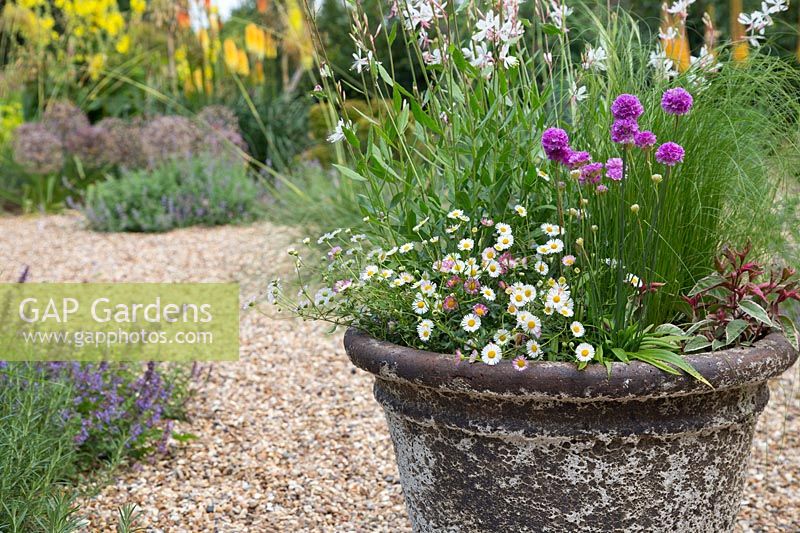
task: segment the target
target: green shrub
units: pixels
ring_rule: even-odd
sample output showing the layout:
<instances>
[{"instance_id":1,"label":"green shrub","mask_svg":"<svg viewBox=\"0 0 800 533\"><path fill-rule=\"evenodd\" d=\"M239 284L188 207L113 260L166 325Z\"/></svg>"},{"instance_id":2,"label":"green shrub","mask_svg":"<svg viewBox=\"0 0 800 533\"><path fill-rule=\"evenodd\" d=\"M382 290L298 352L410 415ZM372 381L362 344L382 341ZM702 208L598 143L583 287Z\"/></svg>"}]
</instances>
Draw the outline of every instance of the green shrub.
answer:
<instances>
[{"instance_id":1,"label":"green shrub","mask_svg":"<svg viewBox=\"0 0 800 533\"><path fill-rule=\"evenodd\" d=\"M232 164L230 160L199 157L186 160L168 161L153 170L125 171L121 178L109 180L89 187L82 210L91 228L100 231L157 232L194 225L217 225L250 221L260 216L263 189L251 177L244 166Z\"/></svg>"}]
</instances>

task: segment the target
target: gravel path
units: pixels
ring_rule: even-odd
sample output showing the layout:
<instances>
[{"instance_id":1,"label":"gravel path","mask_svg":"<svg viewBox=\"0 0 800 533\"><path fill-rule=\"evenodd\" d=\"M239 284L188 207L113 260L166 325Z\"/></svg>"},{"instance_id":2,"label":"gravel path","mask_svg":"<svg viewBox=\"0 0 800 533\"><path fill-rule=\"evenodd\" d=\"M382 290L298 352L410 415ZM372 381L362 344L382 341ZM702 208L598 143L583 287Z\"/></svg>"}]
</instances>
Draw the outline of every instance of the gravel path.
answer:
<instances>
[{"instance_id":1,"label":"gravel path","mask_svg":"<svg viewBox=\"0 0 800 533\"><path fill-rule=\"evenodd\" d=\"M91 531L112 530L117 507L129 502L141 506L149 531L287 532L292 531L409 531L393 456L380 408L371 397L371 379L351 366L342 351L340 335L326 335L325 325L288 320L276 320L252 312L242 314L240 362L212 364L189 408L191 421L177 423L176 430L198 436L197 440L175 444L168 456L121 470L113 483L81 503ZM26 265L30 268L28 281L238 281L249 295L260 281L287 270L285 250L294 238L289 230L265 224L243 227L181 230L162 235L100 234L84 231L77 216L68 215L40 218L0 217L0 281L15 281ZM800 371L797 366L772 385L773 398L759 424L738 532L800 531Z\"/></svg>"}]
</instances>

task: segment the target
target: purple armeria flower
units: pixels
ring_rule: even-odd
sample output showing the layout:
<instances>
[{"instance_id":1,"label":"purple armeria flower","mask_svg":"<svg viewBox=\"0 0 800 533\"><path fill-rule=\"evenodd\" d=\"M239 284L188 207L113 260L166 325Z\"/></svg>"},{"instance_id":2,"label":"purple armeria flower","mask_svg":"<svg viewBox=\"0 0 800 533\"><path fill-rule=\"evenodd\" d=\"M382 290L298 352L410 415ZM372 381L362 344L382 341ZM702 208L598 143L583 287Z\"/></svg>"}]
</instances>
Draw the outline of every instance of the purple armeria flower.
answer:
<instances>
[{"instance_id":1,"label":"purple armeria flower","mask_svg":"<svg viewBox=\"0 0 800 533\"><path fill-rule=\"evenodd\" d=\"M629 94L620 94L612 104L611 109L613 117L617 120L635 120L643 114L644 110L642 105L636 96Z\"/></svg>"},{"instance_id":2,"label":"purple armeria flower","mask_svg":"<svg viewBox=\"0 0 800 533\"><path fill-rule=\"evenodd\" d=\"M488 314L489 310L487 306L481 303L478 303L473 306L473 311L477 316L482 317L486 316Z\"/></svg>"},{"instance_id":3,"label":"purple armeria flower","mask_svg":"<svg viewBox=\"0 0 800 533\"><path fill-rule=\"evenodd\" d=\"M619 181L623 179L623 162L621 158L610 158L606 163L606 176L610 179L615 181Z\"/></svg>"},{"instance_id":4,"label":"purple armeria flower","mask_svg":"<svg viewBox=\"0 0 800 533\"><path fill-rule=\"evenodd\" d=\"M650 131L638 131L634 136L634 142L637 147L643 149L648 149L655 145L657 140L655 134Z\"/></svg>"},{"instance_id":5,"label":"purple armeria flower","mask_svg":"<svg viewBox=\"0 0 800 533\"><path fill-rule=\"evenodd\" d=\"M682 88L678 87L665 91L662 97L661 105L663 109L667 114L676 115L678 116L688 114L693 105L693 97L689 92Z\"/></svg>"},{"instance_id":6,"label":"purple armeria flower","mask_svg":"<svg viewBox=\"0 0 800 533\"><path fill-rule=\"evenodd\" d=\"M448 295L443 301L442 306L443 310L450 312L455 311L458 307L458 303L456 299L453 295Z\"/></svg>"},{"instance_id":7,"label":"purple armeria flower","mask_svg":"<svg viewBox=\"0 0 800 533\"><path fill-rule=\"evenodd\" d=\"M486 217L482 217L480 221L481 224L486 227L491 227L495 224L493 220Z\"/></svg>"},{"instance_id":8,"label":"purple armeria flower","mask_svg":"<svg viewBox=\"0 0 800 533\"><path fill-rule=\"evenodd\" d=\"M634 144L634 137L638 131L638 124L635 119L616 119L612 125L610 131L612 141L616 143L627 144Z\"/></svg>"},{"instance_id":9,"label":"purple armeria flower","mask_svg":"<svg viewBox=\"0 0 800 533\"><path fill-rule=\"evenodd\" d=\"M604 167L603 163L596 162L594 163L590 163L584 166L581 170L581 175L578 181L582 184L585 184L587 181L592 183L596 183L601 177L602 172Z\"/></svg>"},{"instance_id":10,"label":"purple armeria flower","mask_svg":"<svg viewBox=\"0 0 800 533\"><path fill-rule=\"evenodd\" d=\"M596 191L599 195L608 191L608 187L607 186L603 184L599 184L598 186L597 184Z\"/></svg>"},{"instance_id":11,"label":"purple armeria flower","mask_svg":"<svg viewBox=\"0 0 800 533\"><path fill-rule=\"evenodd\" d=\"M683 161L685 153L684 149L679 144L672 142L668 142L660 145L656 152L656 161L667 166L673 166Z\"/></svg>"},{"instance_id":12,"label":"purple armeria flower","mask_svg":"<svg viewBox=\"0 0 800 533\"><path fill-rule=\"evenodd\" d=\"M569 155L567 159L566 163L571 169L575 169L579 168L583 166L591 161L591 156L588 152L584 151L572 151Z\"/></svg>"},{"instance_id":13,"label":"purple armeria flower","mask_svg":"<svg viewBox=\"0 0 800 533\"><path fill-rule=\"evenodd\" d=\"M569 147L569 138L565 130L558 128L549 128L543 132L541 143L545 151L551 151L564 150Z\"/></svg>"}]
</instances>

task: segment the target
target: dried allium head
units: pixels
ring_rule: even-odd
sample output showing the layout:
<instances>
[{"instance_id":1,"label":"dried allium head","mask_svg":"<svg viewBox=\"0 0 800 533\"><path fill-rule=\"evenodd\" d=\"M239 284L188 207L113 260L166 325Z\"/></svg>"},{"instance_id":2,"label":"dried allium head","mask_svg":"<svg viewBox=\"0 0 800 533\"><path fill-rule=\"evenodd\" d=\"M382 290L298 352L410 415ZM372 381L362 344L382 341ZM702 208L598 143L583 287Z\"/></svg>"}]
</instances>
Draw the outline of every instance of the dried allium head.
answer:
<instances>
[{"instance_id":1,"label":"dried allium head","mask_svg":"<svg viewBox=\"0 0 800 533\"><path fill-rule=\"evenodd\" d=\"M40 123L27 123L20 126L15 130L13 147L14 153L14 160L28 171L37 174L49 174L57 172L63 167L64 149L61 139L44 124Z\"/></svg>"},{"instance_id":2,"label":"dried allium head","mask_svg":"<svg viewBox=\"0 0 800 533\"><path fill-rule=\"evenodd\" d=\"M139 168L145 165L142 150L141 132L142 126L141 121L127 122L118 118L109 117L98 122L96 126L105 131L105 142L103 146L103 153L100 158L104 164L117 165L128 168Z\"/></svg>"},{"instance_id":3,"label":"dried allium head","mask_svg":"<svg viewBox=\"0 0 800 533\"><path fill-rule=\"evenodd\" d=\"M198 122L203 126L212 128L218 130L223 129L233 131L239 131L239 126L238 119L233 111L226 107L221 105L211 105L205 107L198 113L197 118Z\"/></svg>"},{"instance_id":4,"label":"dried allium head","mask_svg":"<svg viewBox=\"0 0 800 533\"><path fill-rule=\"evenodd\" d=\"M88 118L83 111L69 101L54 101L47 105L42 117L42 121L51 131L57 135L64 141L77 130L83 127L90 125Z\"/></svg>"},{"instance_id":5,"label":"dried allium head","mask_svg":"<svg viewBox=\"0 0 800 533\"><path fill-rule=\"evenodd\" d=\"M198 142L198 130L191 120L181 116L161 116L155 118L145 125L142 131L142 152L148 166L153 167L164 161L176 158L187 158L193 155Z\"/></svg>"},{"instance_id":6,"label":"dried allium head","mask_svg":"<svg viewBox=\"0 0 800 533\"><path fill-rule=\"evenodd\" d=\"M88 125L77 128L66 140L65 147L69 153L79 158L82 164L88 168L96 168L101 166L105 163L103 159L106 152L106 146L107 141L105 129L95 126Z\"/></svg>"}]
</instances>

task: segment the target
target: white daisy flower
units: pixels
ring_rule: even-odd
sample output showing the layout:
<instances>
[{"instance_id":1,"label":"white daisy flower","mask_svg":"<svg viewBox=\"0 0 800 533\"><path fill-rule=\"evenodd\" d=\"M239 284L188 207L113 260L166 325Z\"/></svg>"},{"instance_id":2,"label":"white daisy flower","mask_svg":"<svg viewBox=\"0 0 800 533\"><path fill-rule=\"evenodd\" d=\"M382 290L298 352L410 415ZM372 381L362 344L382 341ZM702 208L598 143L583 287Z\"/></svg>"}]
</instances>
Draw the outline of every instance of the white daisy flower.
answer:
<instances>
[{"instance_id":1,"label":"white daisy flower","mask_svg":"<svg viewBox=\"0 0 800 533\"><path fill-rule=\"evenodd\" d=\"M438 235L432 237L427 241L431 244L433 244L438 243L440 239Z\"/></svg>"},{"instance_id":2,"label":"white daisy flower","mask_svg":"<svg viewBox=\"0 0 800 533\"><path fill-rule=\"evenodd\" d=\"M458 249L462 251L471 251L474 247L474 240L469 238L465 238L465 239L460 240L458 244Z\"/></svg>"},{"instance_id":3,"label":"white daisy flower","mask_svg":"<svg viewBox=\"0 0 800 533\"><path fill-rule=\"evenodd\" d=\"M405 254L413 250L414 248L414 244L412 243L405 243L399 247L399 251L401 254Z\"/></svg>"},{"instance_id":4,"label":"white daisy flower","mask_svg":"<svg viewBox=\"0 0 800 533\"><path fill-rule=\"evenodd\" d=\"M549 182L550 178L548 174L544 171L537 167L536 171L538 176L545 181Z\"/></svg>"},{"instance_id":5,"label":"white daisy flower","mask_svg":"<svg viewBox=\"0 0 800 533\"><path fill-rule=\"evenodd\" d=\"M527 301L528 302L532 301L536 296L537 293L536 288L529 284L524 284L521 289Z\"/></svg>"},{"instance_id":6,"label":"white daisy flower","mask_svg":"<svg viewBox=\"0 0 800 533\"><path fill-rule=\"evenodd\" d=\"M514 304L518 307L522 307L529 302L525 296L524 291L520 288L514 288L509 296L510 298L510 302Z\"/></svg>"},{"instance_id":7,"label":"white daisy flower","mask_svg":"<svg viewBox=\"0 0 800 533\"><path fill-rule=\"evenodd\" d=\"M367 239L365 234L355 234L351 236L350 241L354 243Z\"/></svg>"},{"instance_id":8,"label":"white daisy flower","mask_svg":"<svg viewBox=\"0 0 800 533\"><path fill-rule=\"evenodd\" d=\"M629 273L626 277L626 283L628 283L633 286L633 287L638 288L642 287L643 283L639 277L631 273Z\"/></svg>"},{"instance_id":9,"label":"white daisy flower","mask_svg":"<svg viewBox=\"0 0 800 533\"><path fill-rule=\"evenodd\" d=\"M493 301L496 299L496 295L494 290L489 287L482 287L481 292L484 298L488 301Z\"/></svg>"},{"instance_id":10,"label":"white daisy flower","mask_svg":"<svg viewBox=\"0 0 800 533\"><path fill-rule=\"evenodd\" d=\"M536 246L536 250L538 254L543 255L548 255L549 251L547 245L543 245Z\"/></svg>"},{"instance_id":11,"label":"white daisy flower","mask_svg":"<svg viewBox=\"0 0 800 533\"><path fill-rule=\"evenodd\" d=\"M511 339L511 335L509 331L505 329L498 329L495 334L493 338L498 345L503 346L507 344Z\"/></svg>"},{"instance_id":12,"label":"white daisy flower","mask_svg":"<svg viewBox=\"0 0 800 533\"><path fill-rule=\"evenodd\" d=\"M507 250L513 245L514 241L514 236L510 234L502 234L499 236L495 245L495 249L500 250Z\"/></svg>"},{"instance_id":13,"label":"white daisy flower","mask_svg":"<svg viewBox=\"0 0 800 533\"><path fill-rule=\"evenodd\" d=\"M495 226L498 235L510 235L512 234L512 230L511 226L505 223L496 223Z\"/></svg>"},{"instance_id":14,"label":"white daisy flower","mask_svg":"<svg viewBox=\"0 0 800 533\"><path fill-rule=\"evenodd\" d=\"M481 257L484 262L488 262L496 259L497 255L497 251L493 248L487 248L482 252Z\"/></svg>"},{"instance_id":15,"label":"white daisy flower","mask_svg":"<svg viewBox=\"0 0 800 533\"><path fill-rule=\"evenodd\" d=\"M490 365L494 365L499 363L502 358L502 353L500 348L497 344L489 343L482 349L481 354L481 358L484 363Z\"/></svg>"},{"instance_id":16,"label":"white daisy flower","mask_svg":"<svg viewBox=\"0 0 800 533\"><path fill-rule=\"evenodd\" d=\"M454 209L447 214L447 218L455 220L459 220L460 218L464 216L464 214L463 210L458 209Z\"/></svg>"},{"instance_id":17,"label":"white daisy flower","mask_svg":"<svg viewBox=\"0 0 800 533\"><path fill-rule=\"evenodd\" d=\"M577 346L576 351L576 357L579 361L584 362L590 361L594 358L595 352L595 348L591 345L587 343L582 343Z\"/></svg>"},{"instance_id":18,"label":"white daisy flower","mask_svg":"<svg viewBox=\"0 0 800 533\"><path fill-rule=\"evenodd\" d=\"M585 328L581 323L577 321L573 321L570 326L570 329L574 337L578 338L582 337L585 333Z\"/></svg>"},{"instance_id":19,"label":"white daisy flower","mask_svg":"<svg viewBox=\"0 0 800 533\"><path fill-rule=\"evenodd\" d=\"M529 356L536 359L540 358L542 354L540 344L536 340L532 339L527 341L526 346L526 351Z\"/></svg>"},{"instance_id":20,"label":"white daisy flower","mask_svg":"<svg viewBox=\"0 0 800 533\"><path fill-rule=\"evenodd\" d=\"M481 324L481 319L477 315L473 313L469 313L462 318L461 325L462 329L467 332L472 332L476 331L480 328Z\"/></svg>"},{"instance_id":21,"label":"white daisy flower","mask_svg":"<svg viewBox=\"0 0 800 533\"><path fill-rule=\"evenodd\" d=\"M576 260L575 256L571 255L567 255L562 258L562 264L569 267L574 265Z\"/></svg>"},{"instance_id":22,"label":"white daisy flower","mask_svg":"<svg viewBox=\"0 0 800 533\"><path fill-rule=\"evenodd\" d=\"M491 261L488 262L484 269L485 271L490 277L495 278L499 277L502 273L502 269L500 265L497 261Z\"/></svg>"},{"instance_id":23,"label":"white daisy flower","mask_svg":"<svg viewBox=\"0 0 800 533\"><path fill-rule=\"evenodd\" d=\"M426 342L430 339L434 325L432 321L428 319L424 319L418 324L417 329L418 335L421 341Z\"/></svg>"},{"instance_id":24,"label":"white daisy flower","mask_svg":"<svg viewBox=\"0 0 800 533\"><path fill-rule=\"evenodd\" d=\"M394 271L390 269L384 269L380 271L380 276L383 280L387 280L389 279L394 275Z\"/></svg>"},{"instance_id":25,"label":"white daisy flower","mask_svg":"<svg viewBox=\"0 0 800 533\"><path fill-rule=\"evenodd\" d=\"M518 204L514 207L515 212L521 217L526 217L527 215L527 209L523 206L522 206Z\"/></svg>"},{"instance_id":26,"label":"white daisy flower","mask_svg":"<svg viewBox=\"0 0 800 533\"><path fill-rule=\"evenodd\" d=\"M539 337L541 330L541 321L538 317L527 311L523 311L517 314L517 325L527 333Z\"/></svg>"},{"instance_id":27,"label":"white daisy flower","mask_svg":"<svg viewBox=\"0 0 800 533\"><path fill-rule=\"evenodd\" d=\"M360 277L362 281L368 281L372 278L379 273L379 268L375 265L367 265L361 274Z\"/></svg>"},{"instance_id":28,"label":"white daisy flower","mask_svg":"<svg viewBox=\"0 0 800 533\"><path fill-rule=\"evenodd\" d=\"M540 260L534 264L534 270L538 273L543 276L547 275L549 271L549 267L548 266L544 261Z\"/></svg>"},{"instance_id":29,"label":"white daisy flower","mask_svg":"<svg viewBox=\"0 0 800 533\"><path fill-rule=\"evenodd\" d=\"M547 254L556 254L561 252L564 248L564 243L559 239L550 239L545 245L548 251Z\"/></svg>"},{"instance_id":30,"label":"white daisy flower","mask_svg":"<svg viewBox=\"0 0 800 533\"><path fill-rule=\"evenodd\" d=\"M572 300L568 300L566 304L559 309L558 310L559 314L567 318L570 318L574 316L574 311L573 304Z\"/></svg>"},{"instance_id":31,"label":"white daisy flower","mask_svg":"<svg viewBox=\"0 0 800 533\"><path fill-rule=\"evenodd\" d=\"M429 280L421 280L419 287L421 293L427 296L431 296L435 293L437 285Z\"/></svg>"},{"instance_id":32,"label":"white daisy flower","mask_svg":"<svg viewBox=\"0 0 800 533\"><path fill-rule=\"evenodd\" d=\"M507 307L507 313L513 316L515 316L519 313L519 309L513 303L509 303Z\"/></svg>"},{"instance_id":33,"label":"white daisy flower","mask_svg":"<svg viewBox=\"0 0 800 533\"><path fill-rule=\"evenodd\" d=\"M428 312L429 308L428 304L421 294L417 293L414 301L412 305L413 310L417 315L422 315Z\"/></svg>"},{"instance_id":34,"label":"white daisy flower","mask_svg":"<svg viewBox=\"0 0 800 533\"><path fill-rule=\"evenodd\" d=\"M563 235L564 231L559 225L545 223L540 226L541 230L547 235L551 237L555 237L559 235Z\"/></svg>"}]
</instances>

